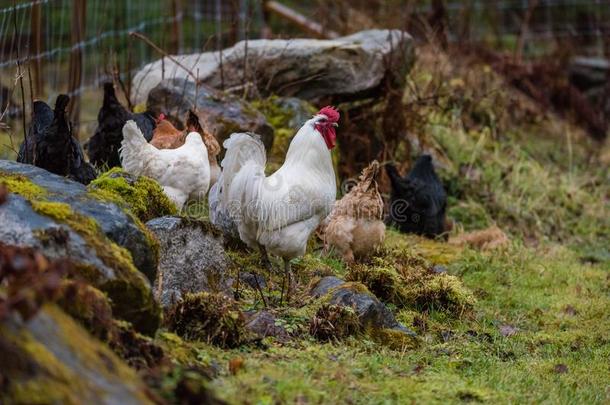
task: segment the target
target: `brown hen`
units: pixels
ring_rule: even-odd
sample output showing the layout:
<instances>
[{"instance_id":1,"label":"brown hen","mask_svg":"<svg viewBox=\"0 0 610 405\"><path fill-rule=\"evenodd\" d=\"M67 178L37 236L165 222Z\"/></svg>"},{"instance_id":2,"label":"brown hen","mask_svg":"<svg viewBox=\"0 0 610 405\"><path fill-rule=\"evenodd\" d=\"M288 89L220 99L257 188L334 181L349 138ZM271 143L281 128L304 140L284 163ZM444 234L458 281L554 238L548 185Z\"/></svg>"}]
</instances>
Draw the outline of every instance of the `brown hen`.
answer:
<instances>
[{"instance_id":1,"label":"brown hen","mask_svg":"<svg viewBox=\"0 0 610 405\"><path fill-rule=\"evenodd\" d=\"M202 127L198 117L193 111L189 111L186 122L186 130L182 131L178 130L172 123L167 120L163 120L159 121L153 133L153 137L150 143L158 149L175 149L183 145L189 132L196 132L200 134L207 149L211 175L210 182L210 187L217 181L221 171L217 159L220 152L220 146L214 135Z\"/></svg>"},{"instance_id":2,"label":"brown hen","mask_svg":"<svg viewBox=\"0 0 610 405\"><path fill-rule=\"evenodd\" d=\"M337 201L328 217L324 220L320 227L320 236L324 240L325 248L334 247L343 257L346 262L352 262L357 258L365 257L372 252L383 242L385 234L385 225L383 221L383 201L379 192L376 178L379 172L380 164L374 160L370 165L363 170L358 182L342 199Z\"/></svg>"}]
</instances>

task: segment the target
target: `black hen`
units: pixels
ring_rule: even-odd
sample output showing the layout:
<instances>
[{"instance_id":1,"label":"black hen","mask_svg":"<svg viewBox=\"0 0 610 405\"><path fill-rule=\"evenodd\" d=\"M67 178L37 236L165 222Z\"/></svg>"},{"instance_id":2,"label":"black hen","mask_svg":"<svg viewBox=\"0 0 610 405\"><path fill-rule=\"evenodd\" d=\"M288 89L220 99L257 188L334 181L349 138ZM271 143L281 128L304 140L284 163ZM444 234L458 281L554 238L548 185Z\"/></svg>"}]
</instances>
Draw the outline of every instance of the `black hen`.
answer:
<instances>
[{"instance_id":1,"label":"black hen","mask_svg":"<svg viewBox=\"0 0 610 405\"><path fill-rule=\"evenodd\" d=\"M70 99L67 95L59 95L56 100L54 111L44 101L35 101L33 105L32 121L29 128L27 138L21 145L17 160L22 163L32 164L53 173L71 178L86 185L96 177L96 173L92 166L85 161L82 149L78 142L72 135L72 128L66 116L66 108Z\"/></svg>"},{"instance_id":2,"label":"black hen","mask_svg":"<svg viewBox=\"0 0 610 405\"><path fill-rule=\"evenodd\" d=\"M417 160L413 168L404 178L400 176L395 166L391 165L386 166L386 170L390 178L392 188L389 214L386 223L395 226L402 232L419 234L428 237L434 237L443 233L445 229L446 193L434 169L431 156L422 154Z\"/></svg>"},{"instance_id":3,"label":"black hen","mask_svg":"<svg viewBox=\"0 0 610 405\"><path fill-rule=\"evenodd\" d=\"M152 115L148 112L133 114L120 104L116 96L113 84L109 82L104 84L104 95L103 104L98 114L98 126L94 134L85 146L91 162L98 167L106 166L108 167L121 166L118 150L119 150L123 136L122 131L123 127L128 120L134 120L143 134L146 140L150 142L156 123Z\"/></svg>"}]
</instances>

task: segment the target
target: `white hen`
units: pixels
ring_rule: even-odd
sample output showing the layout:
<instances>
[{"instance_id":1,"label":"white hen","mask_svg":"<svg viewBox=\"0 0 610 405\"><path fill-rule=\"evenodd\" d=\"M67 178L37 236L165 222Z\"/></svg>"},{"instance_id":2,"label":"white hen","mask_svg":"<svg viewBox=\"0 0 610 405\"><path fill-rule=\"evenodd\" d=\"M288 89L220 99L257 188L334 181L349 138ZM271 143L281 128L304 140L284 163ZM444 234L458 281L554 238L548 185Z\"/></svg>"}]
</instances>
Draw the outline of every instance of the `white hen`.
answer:
<instances>
[{"instance_id":1,"label":"white hen","mask_svg":"<svg viewBox=\"0 0 610 405\"><path fill-rule=\"evenodd\" d=\"M210 196L211 216L216 218L229 216L236 226L241 239L251 247L259 247L284 259L286 274L290 283L290 259L304 255L309 236L329 213L336 198L336 180L330 151L335 145L335 134L339 113L330 107L326 107L305 123L291 141L284 164L272 175L265 177L266 156L264 147L258 136L244 133L236 133L223 143L227 153L222 162L223 172L214 191ZM212 196L217 197L219 201L213 201Z\"/></svg>"},{"instance_id":2,"label":"white hen","mask_svg":"<svg viewBox=\"0 0 610 405\"><path fill-rule=\"evenodd\" d=\"M158 149L147 142L142 133L134 121L130 120L123 127L123 140L121 144L120 153L121 160L124 170L131 174L138 176L144 175L154 179L159 182L167 196L181 209L188 200L200 200L204 198L208 190L210 181L210 168L206 149L200 135L194 131L187 135L184 145L175 149Z\"/></svg>"}]
</instances>

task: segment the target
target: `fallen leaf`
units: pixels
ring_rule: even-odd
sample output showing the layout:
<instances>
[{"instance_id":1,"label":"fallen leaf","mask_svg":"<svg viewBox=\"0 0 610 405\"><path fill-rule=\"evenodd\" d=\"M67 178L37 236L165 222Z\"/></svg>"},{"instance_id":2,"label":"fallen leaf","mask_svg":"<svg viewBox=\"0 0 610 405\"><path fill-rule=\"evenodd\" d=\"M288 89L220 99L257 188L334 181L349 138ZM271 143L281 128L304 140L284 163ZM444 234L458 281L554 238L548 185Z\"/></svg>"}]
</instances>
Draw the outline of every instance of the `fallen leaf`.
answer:
<instances>
[{"instance_id":1,"label":"fallen leaf","mask_svg":"<svg viewBox=\"0 0 610 405\"><path fill-rule=\"evenodd\" d=\"M236 375L244 366L244 359L241 357L235 357L229 361L229 370L232 375Z\"/></svg>"},{"instance_id":2,"label":"fallen leaf","mask_svg":"<svg viewBox=\"0 0 610 405\"><path fill-rule=\"evenodd\" d=\"M568 372L568 368L567 365L563 364L556 364L554 368L554 371L558 374L563 374Z\"/></svg>"}]
</instances>

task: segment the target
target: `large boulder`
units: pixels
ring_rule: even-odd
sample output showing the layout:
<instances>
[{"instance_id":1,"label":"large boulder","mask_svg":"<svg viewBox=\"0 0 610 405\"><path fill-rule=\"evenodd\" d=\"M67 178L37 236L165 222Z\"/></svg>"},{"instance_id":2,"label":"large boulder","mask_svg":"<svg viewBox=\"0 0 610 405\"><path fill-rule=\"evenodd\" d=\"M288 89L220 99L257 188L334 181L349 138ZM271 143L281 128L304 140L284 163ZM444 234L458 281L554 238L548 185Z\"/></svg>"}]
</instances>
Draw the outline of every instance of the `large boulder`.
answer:
<instances>
[{"instance_id":1,"label":"large boulder","mask_svg":"<svg viewBox=\"0 0 610 405\"><path fill-rule=\"evenodd\" d=\"M1 377L0 396L9 403L20 404L49 403L64 403L129 404L150 404L154 403L145 385L133 370L122 361L105 345L93 338L71 318L53 305L47 304L31 319L25 322L16 313L0 323L0 363Z\"/></svg>"},{"instance_id":2,"label":"large boulder","mask_svg":"<svg viewBox=\"0 0 610 405\"><path fill-rule=\"evenodd\" d=\"M267 122L264 116L254 108L246 101L238 97L223 93L208 86L197 85L192 81L185 78L176 78L160 81L149 93L147 99L147 109L157 115L161 113L181 123L189 110L196 106L197 114L203 127L208 130L221 142L235 132L253 132L261 135L264 144L268 150L273 142L274 132L272 127Z\"/></svg>"},{"instance_id":3,"label":"large boulder","mask_svg":"<svg viewBox=\"0 0 610 405\"><path fill-rule=\"evenodd\" d=\"M229 276L228 271L231 262L224 250L222 236L209 222L171 216L150 220L146 225L156 236L160 243L160 253L159 272L155 285L155 293L158 300L164 308L170 307L178 301L187 293L212 292L218 292L230 295L232 281Z\"/></svg>"},{"instance_id":4,"label":"large boulder","mask_svg":"<svg viewBox=\"0 0 610 405\"><path fill-rule=\"evenodd\" d=\"M260 95L271 95L292 96L312 100L328 96L356 96L370 93L380 88L388 74L403 74L410 67L414 59L413 40L408 33L397 30L368 30L332 40L302 39L253 40L240 42L222 52L209 52L189 55L173 56L186 70L168 58L154 62L143 67L134 78L132 98L137 103L145 102L150 92L164 79L179 78L194 82L193 77L197 77L200 83L227 90L254 87Z\"/></svg>"},{"instance_id":5,"label":"large boulder","mask_svg":"<svg viewBox=\"0 0 610 405\"><path fill-rule=\"evenodd\" d=\"M85 279L104 292L111 298L114 314L118 317L132 322L137 329L146 333L155 332L160 320L160 309L154 300L147 275L151 280L156 277L157 253L154 244L146 230L131 214L112 202L98 199L81 184L50 173L42 169L9 161L0 161L0 183L7 186L9 193L5 203L0 206L0 241L12 245L33 247L51 259L68 258L76 265L78 272L75 276Z\"/></svg>"}]
</instances>

